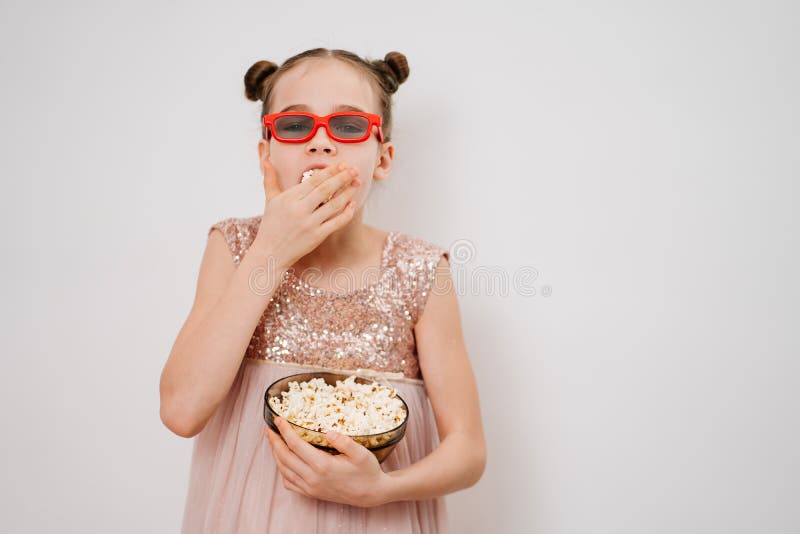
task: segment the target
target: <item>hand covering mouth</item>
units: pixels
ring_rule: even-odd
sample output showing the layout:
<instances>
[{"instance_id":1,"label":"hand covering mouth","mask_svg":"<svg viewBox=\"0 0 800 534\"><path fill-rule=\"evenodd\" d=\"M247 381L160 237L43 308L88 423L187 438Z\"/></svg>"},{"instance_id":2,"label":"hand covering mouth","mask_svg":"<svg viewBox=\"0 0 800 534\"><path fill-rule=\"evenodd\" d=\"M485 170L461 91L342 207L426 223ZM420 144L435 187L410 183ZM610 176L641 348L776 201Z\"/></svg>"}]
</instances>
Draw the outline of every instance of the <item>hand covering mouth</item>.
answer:
<instances>
[{"instance_id":1,"label":"hand covering mouth","mask_svg":"<svg viewBox=\"0 0 800 534\"><path fill-rule=\"evenodd\" d=\"M311 169L309 170L304 172L301 177L299 183L302 183L311 178L314 173L317 169ZM318 206L316 207L318 208L327 202L331 200L336 193L333 193L328 199L324 201Z\"/></svg>"}]
</instances>

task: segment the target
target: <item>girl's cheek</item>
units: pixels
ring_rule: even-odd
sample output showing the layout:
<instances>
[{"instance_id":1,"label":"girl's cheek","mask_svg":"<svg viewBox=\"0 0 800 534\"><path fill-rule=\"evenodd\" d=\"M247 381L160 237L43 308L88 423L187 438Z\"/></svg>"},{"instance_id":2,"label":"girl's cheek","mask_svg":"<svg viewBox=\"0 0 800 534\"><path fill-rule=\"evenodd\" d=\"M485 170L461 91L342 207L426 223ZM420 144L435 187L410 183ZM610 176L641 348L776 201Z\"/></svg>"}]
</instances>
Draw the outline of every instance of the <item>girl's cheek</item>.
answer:
<instances>
[{"instance_id":1,"label":"girl's cheek","mask_svg":"<svg viewBox=\"0 0 800 534\"><path fill-rule=\"evenodd\" d=\"M357 190L353 198L353 199L358 206L361 206L365 201L367 197L369 190L369 184L365 183L365 181L361 179L361 184L359 185Z\"/></svg>"}]
</instances>

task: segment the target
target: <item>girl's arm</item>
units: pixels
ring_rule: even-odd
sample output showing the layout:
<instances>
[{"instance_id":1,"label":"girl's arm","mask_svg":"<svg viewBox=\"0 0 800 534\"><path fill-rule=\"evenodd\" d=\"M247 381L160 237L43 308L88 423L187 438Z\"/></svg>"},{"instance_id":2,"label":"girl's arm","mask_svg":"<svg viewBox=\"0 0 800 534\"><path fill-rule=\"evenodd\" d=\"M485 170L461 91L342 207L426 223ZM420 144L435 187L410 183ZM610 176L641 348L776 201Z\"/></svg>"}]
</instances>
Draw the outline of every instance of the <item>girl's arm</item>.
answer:
<instances>
[{"instance_id":1,"label":"girl's arm","mask_svg":"<svg viewBox=\"0 0 800 534\"><path fill-rule=\"evenodd\" d=\"M178 435L192 437L201 431L231 387L258 322L281 281L283 274L295 261L314 249L329 235L351 222L354 210L351 200L359 188L358 171L343 164L332 165L314 174L310 180L282 191L276 171L268 160L262 158L261 165L264 172L265 209L258 232L247 253L237 267L232 264L228 248L220 231L210 233L200 271L196 297L191 311L174 344L160 379L161 418L165 425ZM338 191L342 192L318 209L321 201Z\"/></svg>"},{"instance_id":2,"label":"girl's arm","mask_svg":"<svg viewBox=\"0 0 800 534\"><path fill-rule=\"evenodd\" d=\"M237 267L231 260L230 251L220 231L214 230L209 237L200 269L195 300L189 315L178 335L160 378L161 418L165 425L178 435L189 438L200 432L227 394L239 369L247 347L260 318L270 299L278 286L285 267L276 263L276 256L270 253L257 237ZM253 272L262 274L255 286L250 279Z\"/></svg>"},{"instance_id":3,"label":"girl's arm","mask_svg":"<svg viewBox=\"0 0 800 534\"><path fill-rule=\"evenodd\" d=\"M481 477L485 468L486 454L477 387L463 338L458 302L447 259L443 257L437 266L434 284L430 291L423 312L414 329L420 366L439 432L440 444L431 454L404 469L388 472L383 498L385 502L433 498L474 485Z\"/></svg>"}]
</instances>

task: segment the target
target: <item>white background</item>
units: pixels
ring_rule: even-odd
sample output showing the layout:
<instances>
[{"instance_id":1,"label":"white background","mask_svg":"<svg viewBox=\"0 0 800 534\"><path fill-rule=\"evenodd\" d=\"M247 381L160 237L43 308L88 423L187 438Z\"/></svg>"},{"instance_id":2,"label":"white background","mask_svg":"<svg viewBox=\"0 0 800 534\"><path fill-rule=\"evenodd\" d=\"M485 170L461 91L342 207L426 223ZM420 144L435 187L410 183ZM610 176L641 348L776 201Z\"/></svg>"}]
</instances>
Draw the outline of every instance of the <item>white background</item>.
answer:
<instances>
[{"instance_id":1,"label":"white background","mask_svg":"<svg viewBox=\"0 0 800 534\"><path fill-rule=\"evenodd\" d=\"M412 74L395 96L395 167L385 188L374 188L365 220L381 228L406 231L447 247L462 239L472 245L473 258L453 269L492 268L509 274L535 267L534 296L461 287L461 311L468 349L478 378L489 453L487 472L476 486L447 497L453 532L531 532L544 534L793 533L800 531L799 378L798 190L800 142L798 6L790 2L491 2L487 7L464 2L254 2L225 7L220 3L3 2L0 6L0 111L3 247L2 265L1 508L5 533L177 533L182 517L192 442L171 433L159 420L158 379L172 343L190 308L208 227L224 217L257 215L264 203L256 150L259 106L243 98L243 74L259 58L280 63L295 53L318 46L347 49L373 59L395 49L407 55Z\"/></svg>"}]
</instances>

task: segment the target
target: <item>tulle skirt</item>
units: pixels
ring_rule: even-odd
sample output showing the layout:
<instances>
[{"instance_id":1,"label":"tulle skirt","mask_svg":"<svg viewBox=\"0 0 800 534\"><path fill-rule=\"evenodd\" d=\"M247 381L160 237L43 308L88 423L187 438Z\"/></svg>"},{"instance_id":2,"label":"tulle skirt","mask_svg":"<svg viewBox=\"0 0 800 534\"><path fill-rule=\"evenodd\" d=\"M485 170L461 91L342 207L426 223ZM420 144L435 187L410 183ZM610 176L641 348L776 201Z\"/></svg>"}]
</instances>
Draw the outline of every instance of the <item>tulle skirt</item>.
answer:
<instances>
[{"instance_id":1,"label":"tulle skirt","mask_svg":"<svg viewBox=\"0 0 800 534\"><path fill-rule=\"evenodd\" d=\"M227 396L204 428L194 439L189 485L183 519L182 534L277 534L286 533L319 534L337 533L348 534L371 533L422 534L447 532L445 498L416 501L400 501L369 508L356 507L302 496L285 488L264 432L266 424L263 418L263 398L265 390L273 381L291 374L307 372L310 368L245 358ZM386 472L406 467L431 453L439 443L436 422L422 381L391 380L392 384L409 406L410 416L405 436L381 465Z\"/></svg>"}]
</instances>

